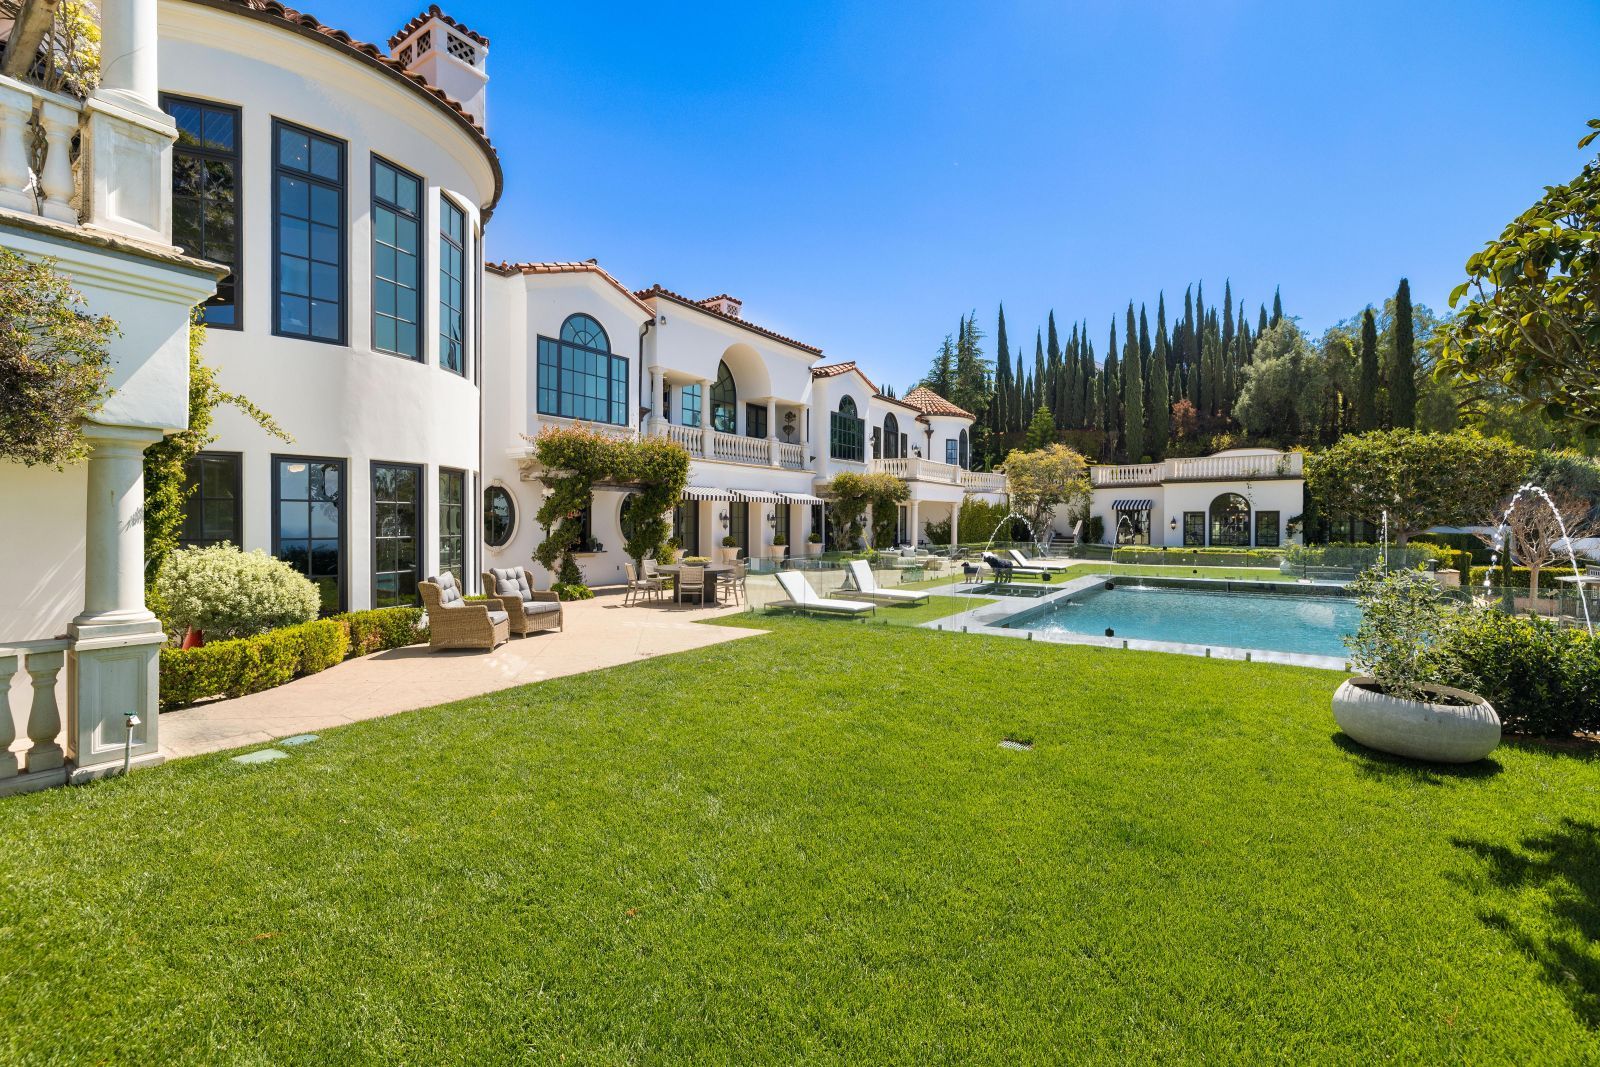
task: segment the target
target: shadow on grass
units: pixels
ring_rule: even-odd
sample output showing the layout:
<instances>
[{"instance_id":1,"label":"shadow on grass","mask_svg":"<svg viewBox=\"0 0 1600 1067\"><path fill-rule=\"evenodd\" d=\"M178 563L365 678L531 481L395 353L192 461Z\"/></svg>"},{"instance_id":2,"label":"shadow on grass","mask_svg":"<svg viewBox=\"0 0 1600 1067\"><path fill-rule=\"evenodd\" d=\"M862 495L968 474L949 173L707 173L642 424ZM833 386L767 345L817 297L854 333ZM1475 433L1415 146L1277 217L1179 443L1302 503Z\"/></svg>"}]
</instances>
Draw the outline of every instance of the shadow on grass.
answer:
<instances>
[{"instance_id":1,"label":"shadow on grass","mask_svg":"<svg viewBox=\"0 0 1600 1067\"><path fill-rule=\"evenodd\" d=\"M1382 778L1398 778L1436 785L1452 780L1467 780L1491 778L1502 772L1502 765L1491 757L1468 764L1436 764L1383 753L1367 748L1342 731L1333 734L1330 738L1336 747L1358 758L1362 773L1367 776Z\"/></svg>"},{"instance_id":2,"label":"shadow on grass","mask_svg":"<svg viewBox=\"0 0 1600 1067\"><path fill-rule=\"evenodd\" d=\"M1530 752L1589 762L1600 762L1600 741L1575 736L1569 739L1550 738L1516 735L1510 735L1503 738L1502 745Z\"/></svg>"},{"instance_id":3,"label":"shadow on grass","mask_svg":"<svg viewBox=\"0 0 1600 1067\"><path fill-rule=\"evenodd\" d=\"M1523 907L1521 916L1493 906L1479 913L1483 923L1502 933L1542 969L1545 981L1568 1000L1572 1011L1589 1028L1600 1028L1600 825L1568 818L1552 829L1524 836L1516 849L1493 843L1455 838L1451 842L1482 862L1493 885L1507 895L1533 893L1541 897L1536 910Z\"/></svg>"}]
</instances>

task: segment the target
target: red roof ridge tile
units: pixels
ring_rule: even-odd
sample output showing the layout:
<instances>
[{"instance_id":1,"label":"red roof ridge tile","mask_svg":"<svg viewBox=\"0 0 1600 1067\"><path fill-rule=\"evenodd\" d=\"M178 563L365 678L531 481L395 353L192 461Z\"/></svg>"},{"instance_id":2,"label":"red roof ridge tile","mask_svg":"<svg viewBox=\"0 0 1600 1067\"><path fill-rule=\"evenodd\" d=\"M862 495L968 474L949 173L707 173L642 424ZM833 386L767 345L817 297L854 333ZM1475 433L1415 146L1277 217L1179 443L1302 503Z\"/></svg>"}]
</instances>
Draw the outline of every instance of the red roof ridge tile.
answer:
<instances>
[{"instance_id":1,"label":"red roof ridge tile","mask_svg":"<svg viewBox=\"0 0 1600 1067\"><path fill-rule=\"evenodd\" d=\"M485 269L503 276L568 273L593 273L599 276L650 316L654 317L655 311L636 294L598 264L596 259L580 261L506 262L485 265Z\"/></svg>"},{"instance_id":2,"label":"red roof ridge tile","mask_svg":"<svg viewBox=\"0 0 1600 1067\"><path fill-rule=\"evenodd\" d=\"M753 323L743 318L727 315L704 303L656 284L647 289L635 291L634 295L642 300L658 297L663 297L713 316L722 320L801 350L821 356L822 350Z\"/></svg>"},{"instance_id":3,"label":"red roof ridge tile","mask_svg":"<svg viewBox=\"0 0 1600 1067\"><path fill-rule=\"evenodd\" d=\"M386 41L389 48L394 49L403 38L418 28L431 18L436 18L459 33L486 48L491 44L487 37L472 30L441 10L437 4L431 4L428 8L411 19Z\"/></svg>"},{"instance_id":4,"label":"red roof ridge tile","mask_svg":"<svg viewBox=\"0 0 1600 1067\"><path fill-rule=\"evenodd\" d=\"M925 386L919 385L906 395L904 403L926 414L960 417L971 419L977 418L974 414L962 408Z\"/></svg>"}]
</instances>

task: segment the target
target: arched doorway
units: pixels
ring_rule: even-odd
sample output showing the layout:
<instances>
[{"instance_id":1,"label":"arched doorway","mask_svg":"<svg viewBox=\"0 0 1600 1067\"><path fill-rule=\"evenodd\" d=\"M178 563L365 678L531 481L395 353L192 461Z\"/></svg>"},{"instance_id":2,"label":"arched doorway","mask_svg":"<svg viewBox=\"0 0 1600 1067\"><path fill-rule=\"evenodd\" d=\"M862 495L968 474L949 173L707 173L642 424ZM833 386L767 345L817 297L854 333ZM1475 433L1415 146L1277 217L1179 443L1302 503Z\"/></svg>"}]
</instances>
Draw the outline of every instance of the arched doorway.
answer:
<instances>
[{"instance_id":1,"label":"arched doorway","mask_svg":"<svg viewBox=\"0 0 1600 1067\"><path fill-rule=\"evenodd\" d=\"M1225 493L1218 496L1212 501L1209 509L1210 545L1217 547L1248 547L1250 543L1250 523L1251 511L1249 502L1241 495L1234 493Z\"/></svg>"}]
</instances>

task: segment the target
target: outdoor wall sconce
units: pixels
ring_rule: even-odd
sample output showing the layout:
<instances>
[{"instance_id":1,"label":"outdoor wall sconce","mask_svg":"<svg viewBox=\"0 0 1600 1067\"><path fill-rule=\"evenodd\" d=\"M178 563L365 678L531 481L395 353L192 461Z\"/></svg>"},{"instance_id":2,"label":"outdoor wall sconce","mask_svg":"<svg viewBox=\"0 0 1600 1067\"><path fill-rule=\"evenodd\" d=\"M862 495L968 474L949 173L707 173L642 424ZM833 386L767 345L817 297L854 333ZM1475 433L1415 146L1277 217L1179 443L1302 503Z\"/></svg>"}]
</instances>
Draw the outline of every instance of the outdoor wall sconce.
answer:
<instances>
[{"instance_id":1,"label":"outdoor wall sconce","mask_svg":"<svg viewBox=\"0 0 1600 1067\"><path fill-rule=\"evenodd\" d=\"M1169 525L1169 529L1175 532L1178 528L1178 523L1175 516L1170 519Z\"/></svg>"},{"instance_id":2,"label":"outdoor wall sconce","mask_svg":"<svg viewBox=\"0 0 1600 1067\"><path fill-rule=\"evenodd\" d=\"M730 522L730 516L728 510L722 510L719 514L719 519L722 524L725 527L729 526Z\"/></svg>"}]
</instances>

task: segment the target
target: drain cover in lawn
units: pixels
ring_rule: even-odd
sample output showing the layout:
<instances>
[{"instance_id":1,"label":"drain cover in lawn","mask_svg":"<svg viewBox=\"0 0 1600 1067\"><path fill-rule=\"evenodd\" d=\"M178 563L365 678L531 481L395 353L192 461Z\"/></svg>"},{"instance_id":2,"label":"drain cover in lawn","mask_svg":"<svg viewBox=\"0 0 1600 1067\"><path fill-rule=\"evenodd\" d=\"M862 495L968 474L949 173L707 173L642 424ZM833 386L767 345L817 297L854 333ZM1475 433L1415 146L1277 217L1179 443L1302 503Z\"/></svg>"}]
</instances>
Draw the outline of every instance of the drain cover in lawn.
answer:
<instances>
[{"instance_id":1,"label":"drain cover in lawn","mask_svg":"<svg viewBox=\"0 0 1600 1067\"><path fill-rule=\"evenodd\" d=\"M318 735L314 734L299 734L279 740L281 745L292 746L304 745L319 740Z\"/></svg>"},{"instance_id":2,"label":"drain cover in lawn","mask_svg":"<svg viewBox=\"0 0 1600 1067\"><path fill-rule=\"evenodd\" d=\"M245 764L256 764L269 762L287 757L288 753L278 749L268 748L233 757L233 761Z\"/></svg>"}]
</instances>

